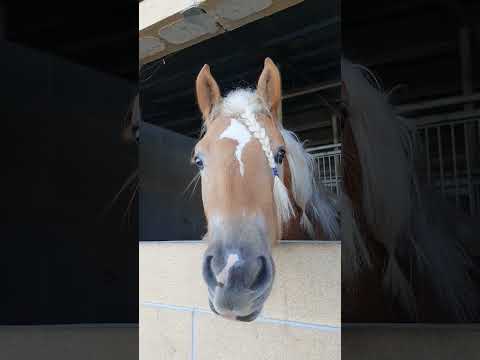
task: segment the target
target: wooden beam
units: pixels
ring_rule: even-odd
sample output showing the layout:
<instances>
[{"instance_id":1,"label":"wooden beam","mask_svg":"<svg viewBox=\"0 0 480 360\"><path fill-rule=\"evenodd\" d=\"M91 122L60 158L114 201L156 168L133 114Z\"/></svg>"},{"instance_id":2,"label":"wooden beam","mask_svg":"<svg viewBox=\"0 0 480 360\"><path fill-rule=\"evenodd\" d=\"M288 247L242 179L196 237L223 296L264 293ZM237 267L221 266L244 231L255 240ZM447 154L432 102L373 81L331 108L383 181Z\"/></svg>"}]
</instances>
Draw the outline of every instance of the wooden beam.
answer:
<instances>
[{"instance_id":1,"label":"wooden beam","mask_svg":"<svg viewBox=\"0 0 480 360\"><path fill-rule=\"evenodd\" d=\"M156 50L143 54L140 59L141 63L145 64L164 57L169 54L176 52L221 34L275 13L302 2L304 0L272 0L271 5L265 8L239 19L228 18L218 15L220 6L226 4L220 0L205 0L201 1L187 0L170 1L158 0L145 0L139 3L139 33L140 41L147 39L151 41L157 40L163 43ZM198 35L184 42L180 41L182 31L188 34L189 23L199 20L201 24L197 24L192 29L199 29L203 23L209 23L208 30L202 31L198 30ZM179 43L165 40L165 31L174 37L178 35ZM185 16L186 13L198 13L198 16ZM217 24L216 29L211 27L212 23ZM158 33L163 31L163 36Z\"/></svg>"}]
</instances>

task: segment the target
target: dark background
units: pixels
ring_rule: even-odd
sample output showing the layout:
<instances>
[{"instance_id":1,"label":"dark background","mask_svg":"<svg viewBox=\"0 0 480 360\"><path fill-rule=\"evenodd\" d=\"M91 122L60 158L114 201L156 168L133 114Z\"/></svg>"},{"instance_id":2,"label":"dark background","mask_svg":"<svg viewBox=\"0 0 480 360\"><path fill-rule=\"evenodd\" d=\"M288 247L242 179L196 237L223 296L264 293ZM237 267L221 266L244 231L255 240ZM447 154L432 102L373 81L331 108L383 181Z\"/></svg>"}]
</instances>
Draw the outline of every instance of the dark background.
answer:
<instances>
[{"instance_id":1,"label":"dark background","mask_svg":"<svg viewBox=\"0 0 480 360\"><path fill-rule=\"evenodd\" d=\"M476 71L480 52L480 2L473 0L421 0L389 1L371 0L365 1L343 0L342 5L342 53L353 61L369 67L381 80L386 90L398 85L402 86L395 92L393 99L395 104L410 103L446 96L458 95L462 93L459 32L462 27L469 27L472 44L473 71L471 75L474 90L480 88L480 72Z\"/></svg>"},{"instance_id":2,"label":"dark background","mask_svg":"<svg viewBox=\"0 0 480 360\"><path fill-rule=\"evenodd\" d=\"M125 180L137 166L137 147L122 143L121 133L125 114L136 89L138 68L138 2L116 2L104 7L94 3L27 4L14 2L0 6L3 16L0 44L0 117L2 121L2 164L0 237L1 241L0 258L1 279L0 324L119 323L136 323L138 319L138 287L137 214L136 203L126 212L132 193L131 188L124 192L111 209L103 213Z\"/></svg>"},{"instance_id":3,"label":"dark background","mask_svg":"<svg viewBox=\"0 0 480 360\"><path fill-rule=\"evenodd\" d=\"M478 92L480 85L479 57L480 53L480 2L473 0L416 0L392 1L370 0L366 1L342 0L342 53L352 61L369 67L380 80L386 92L397 86L390 98L394 105L417 104L433 99L462 95L461 46L460 34L462 28L468 28L471 44L472 73L466 76L472 83L472 93ZM376 316L376 309L364 304L357 307L357 316L342 317L342 359L354 359L365 358L365 353L375 353L378 359L404 358L415 359L427 359L435 350L444 352L444 357L472 358L478 354L478 341L475 347L475 336L479 335L475 324L452 324L442 316L433 321L444 324L397 324L372 324L380 320ZM443 111L450 112L462 110L464 104L427 110L431 113ZM413 111L405 115L412 117L427 115L425 111ZM404 314L392 309L392 315L400 320ZM342 301L342 313L350 311ZM469 253L478 261L480 253ZM429 306L428 302L423 304L426 310ZM425 283L423 287L428 288L429 284Z\"/></svg>"}]
</instances>

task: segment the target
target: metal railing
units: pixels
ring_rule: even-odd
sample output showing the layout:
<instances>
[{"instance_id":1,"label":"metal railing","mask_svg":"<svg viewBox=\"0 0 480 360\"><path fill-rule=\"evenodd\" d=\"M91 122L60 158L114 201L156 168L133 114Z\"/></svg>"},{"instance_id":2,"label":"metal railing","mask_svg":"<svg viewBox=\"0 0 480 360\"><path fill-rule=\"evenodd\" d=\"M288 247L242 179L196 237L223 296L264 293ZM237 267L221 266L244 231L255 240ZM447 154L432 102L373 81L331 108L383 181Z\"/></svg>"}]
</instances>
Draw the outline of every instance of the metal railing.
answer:
<instances>
[{"instance_id":1,"label":"metal railing","mask_svg":"<svg viewBox=\"0 0 480 360\"><path fill-rule=\"evenodd\" d=\"M439 116L432 116L425 118L411 119L415 124L416 137L424 151L427 181L435 189L441 192L443 196L450 200L460 209L470 214L480 214L480 116L472 118L447 115L443 114ZM342 181L341 170L342 152L340 143L307 149L315 158L317 174L324 186L336 194L340 194Z\"/></svg>"},{"instance_id":2,"label":"metal railing","mask_svg":"<svg viewBox=\"0 0 480 360\"><path fill-rule=\"evenodd\" d=\"M436 122L436 117L429 117L428 121L417 119L416 133L417 139L423 147L426 165L427 182L435 189L441 192L443 196L450 200L459 208L472 215L480 213L480 118L460 118L453 120L441 120L449 117L439 116Z\"/></svg>"},{"instance_id":3,"label":"metal railing","mask_svg":"<svg viewBox=\"0 0 480 360\"><path fill-rule=\"evenodd\" d=\"M315 160L317 174L325 187L339 196L341 189L341 184L342 180L341 173L341 163L342 159L341 144L333 144L322 146L314 147L307 149L313 156Z\"/></svg>"}]
</instances>

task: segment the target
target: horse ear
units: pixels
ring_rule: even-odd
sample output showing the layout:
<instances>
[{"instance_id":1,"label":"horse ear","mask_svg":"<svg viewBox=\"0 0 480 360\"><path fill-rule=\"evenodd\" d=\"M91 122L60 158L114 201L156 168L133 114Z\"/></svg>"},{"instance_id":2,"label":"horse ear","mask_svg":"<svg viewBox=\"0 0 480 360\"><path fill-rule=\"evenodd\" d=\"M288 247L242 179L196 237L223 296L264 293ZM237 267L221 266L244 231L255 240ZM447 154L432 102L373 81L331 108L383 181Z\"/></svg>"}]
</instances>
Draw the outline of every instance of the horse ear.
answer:
<instances>
[{"instance_id":1,"label":"horse ear","mask_svg":"<svg viewBox=\"0 0 480 360\"><path fill-rule=\"evenodd\" d=\"M257 84L257 93L265 102L274 116L281 122L281 101L282 97L281 90L281 76L279 71L277 67L270 58L267 57L264 62L264 67Z\"/></svg>"},{"instance_id":2,"label":"horse ear","mask_svg":"<svg viewBox=\"0 0 480 360\"><path fill-rule=\"evenodd\" d=\"M196 93L197 101L199 108L202 113L205 122L207 120L212 110L214 105L220 101L221 95L220 90L217 83L210 72L209 65L205 64L199 73L196 80Z\"/></svg>"}]
</instances>

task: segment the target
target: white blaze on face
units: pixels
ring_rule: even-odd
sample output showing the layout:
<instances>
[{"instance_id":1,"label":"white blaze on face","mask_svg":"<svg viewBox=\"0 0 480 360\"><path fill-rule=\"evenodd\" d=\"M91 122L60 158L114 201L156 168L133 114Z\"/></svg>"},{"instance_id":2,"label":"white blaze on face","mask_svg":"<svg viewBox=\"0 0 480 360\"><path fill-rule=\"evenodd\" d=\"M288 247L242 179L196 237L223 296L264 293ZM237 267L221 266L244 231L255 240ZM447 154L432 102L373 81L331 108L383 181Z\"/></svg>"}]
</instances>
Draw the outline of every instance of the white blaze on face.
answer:
<instances>
[{"instance_id":1,"label":"white blaze on face","mask_svg":"<svg viewBox=\"0 0 480 360\"><path fill-rule=\"evenodd\" d=\"M236 254L230 254L227 259L227 262L225 266L221 272L217 275L216 276L217 282L224 284L225 284L228 273L232 266L239 260L239 256Z\"/></svg>"},{"instance_id":2,"label":"white blaze on face","mask_svg":"<svg viewBox=\"0 0 480 360\"><path fill-rule=\"evenodd\" d=\"M219 137L219 139L228 138L237 141L238 143L235 150L235 156L239 162L240 172L243 177L244 173L244 165L241 158L243 149L246 144L251 140L251 135L247 128L242 123L235 119L232 119L230 124L222 133Z\"/></svg>"}]
</instances>

